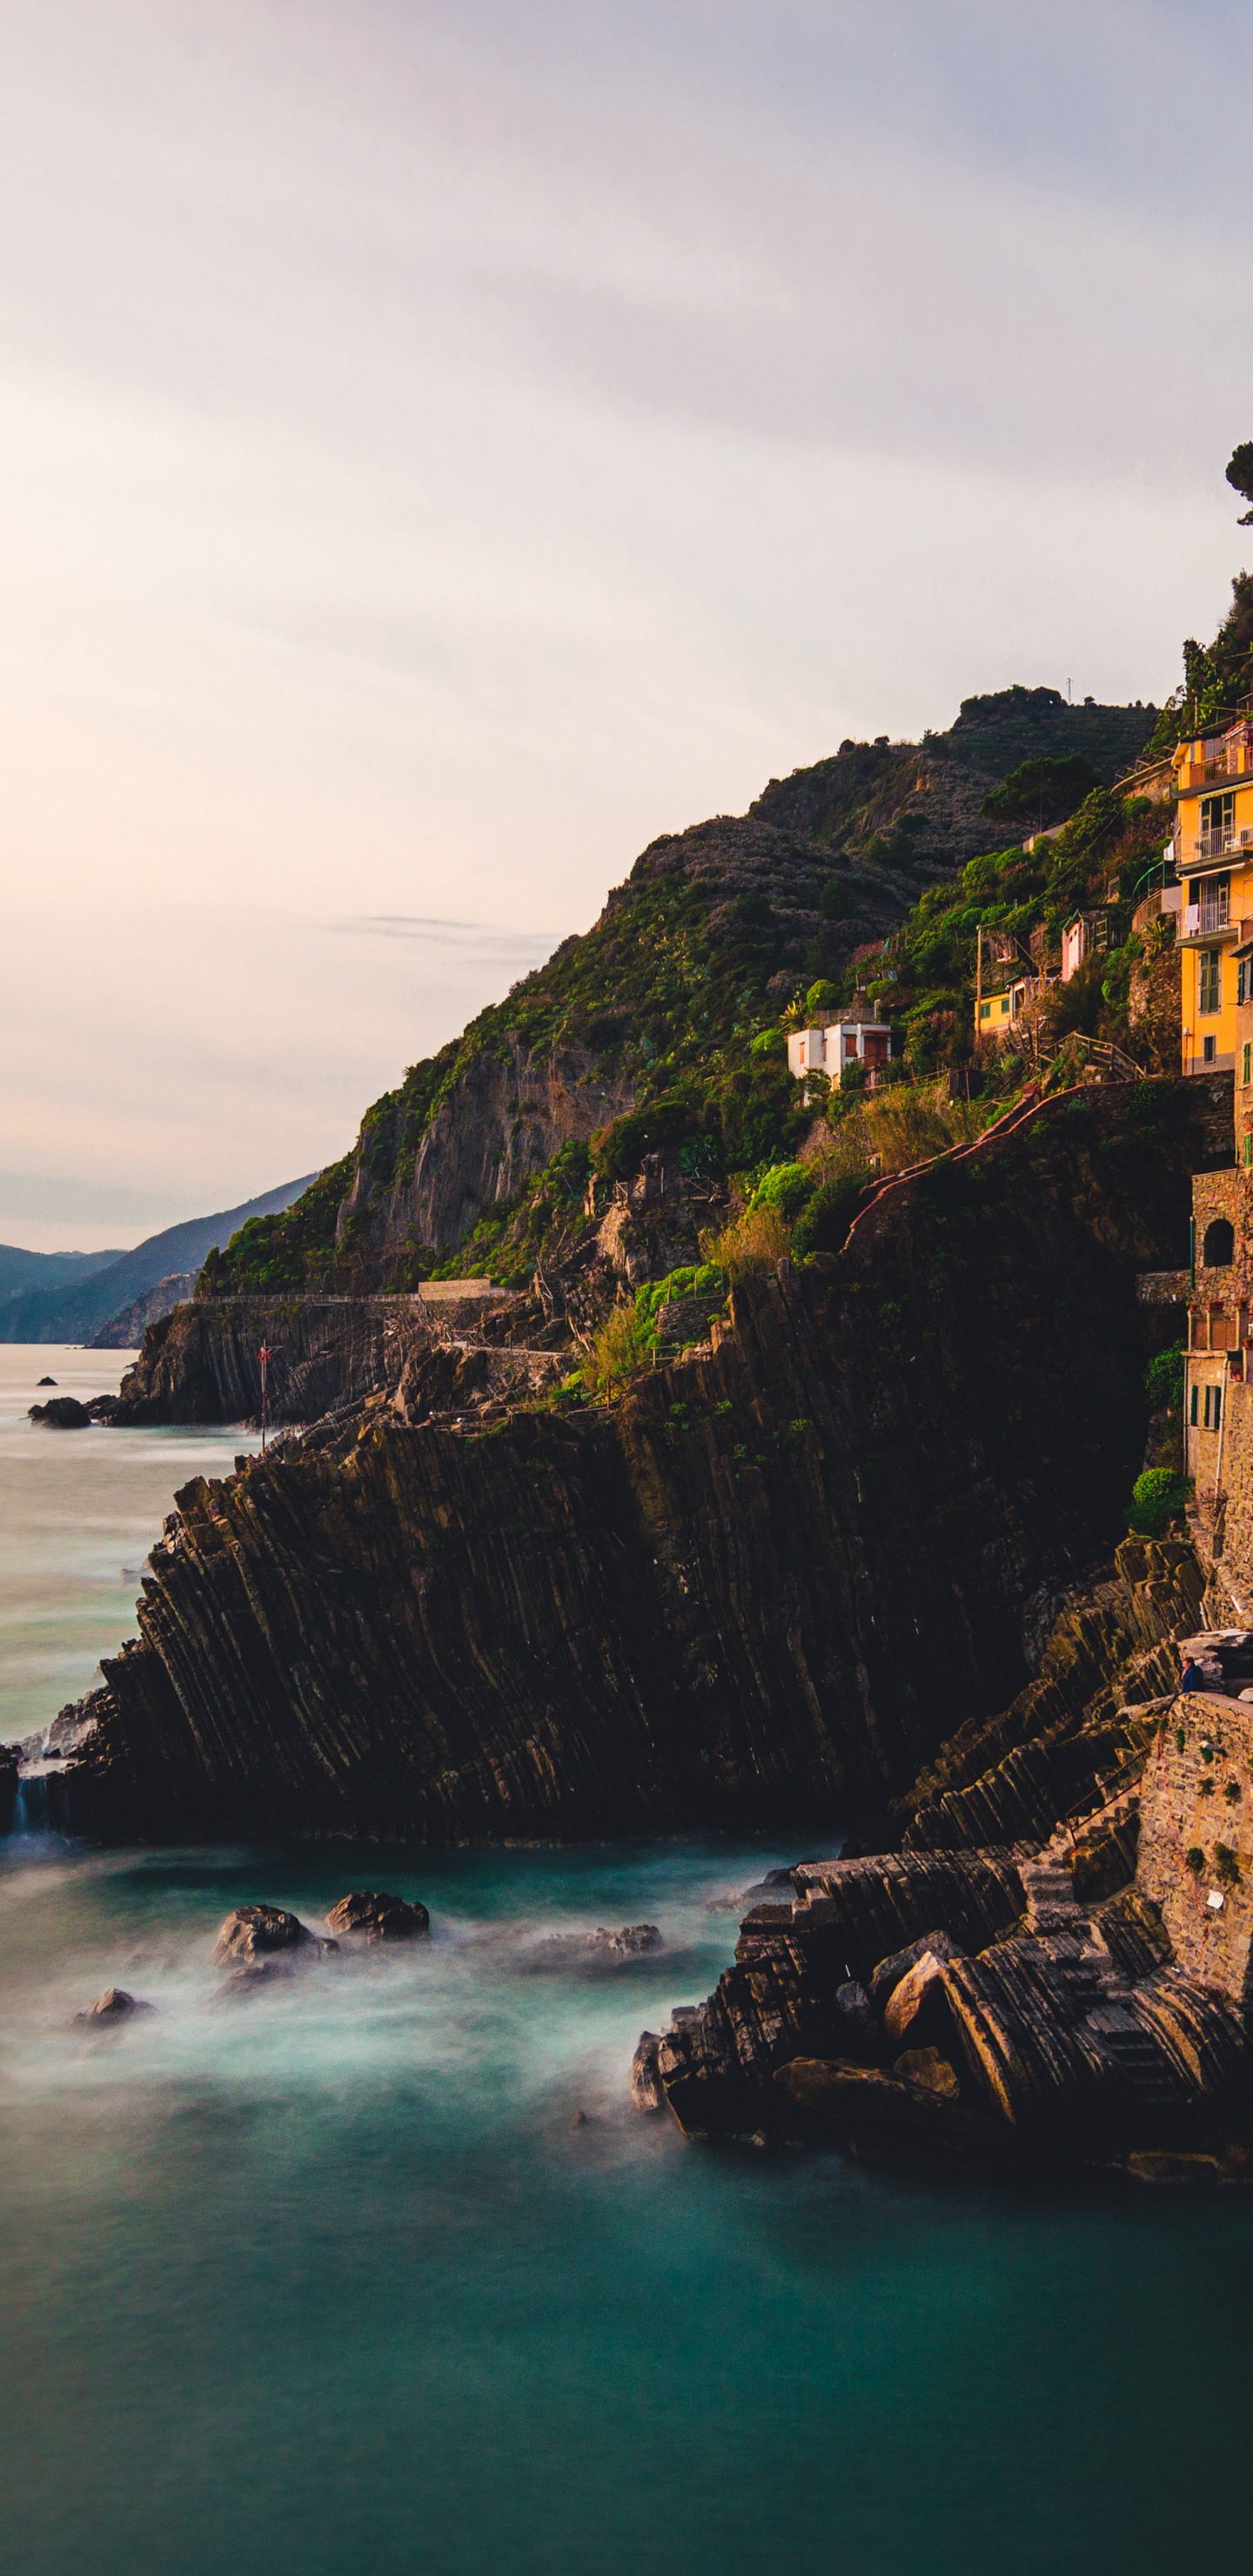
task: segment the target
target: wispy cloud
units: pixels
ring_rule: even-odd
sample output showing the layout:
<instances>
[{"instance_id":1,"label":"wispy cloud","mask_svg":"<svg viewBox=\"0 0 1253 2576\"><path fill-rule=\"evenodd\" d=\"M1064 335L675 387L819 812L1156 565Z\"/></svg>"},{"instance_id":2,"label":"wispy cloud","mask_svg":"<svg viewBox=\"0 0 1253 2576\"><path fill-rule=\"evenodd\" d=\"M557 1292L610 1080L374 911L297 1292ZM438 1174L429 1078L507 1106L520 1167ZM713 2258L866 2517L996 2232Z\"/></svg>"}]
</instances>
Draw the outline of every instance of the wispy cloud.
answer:
<instances>
[{"instance_id":1,"label":"wispy cloud","mask_svg":"<svg viewBox=\"0 0 1253 2576\"><path fill-rule=\"evenodd\" d=\"M286 0L0 1L8 113L0 176L0 475L12 493L0 649L6 877L29 892L0 1052L0 1149L9 1160L228 1202L343 1149L366 1100L594 914L641 845L710 811L742 811L764 781L854 735L944 723L969 690L1046 679L1100 696L1159 697L1177 679L1179 637L1214 624L1242 546L1221 467L1253 425L1253 364L1245 348L1247 44L1233 0L1026 0L614 0L422 0Z\"/></svg>"}]
</instances>

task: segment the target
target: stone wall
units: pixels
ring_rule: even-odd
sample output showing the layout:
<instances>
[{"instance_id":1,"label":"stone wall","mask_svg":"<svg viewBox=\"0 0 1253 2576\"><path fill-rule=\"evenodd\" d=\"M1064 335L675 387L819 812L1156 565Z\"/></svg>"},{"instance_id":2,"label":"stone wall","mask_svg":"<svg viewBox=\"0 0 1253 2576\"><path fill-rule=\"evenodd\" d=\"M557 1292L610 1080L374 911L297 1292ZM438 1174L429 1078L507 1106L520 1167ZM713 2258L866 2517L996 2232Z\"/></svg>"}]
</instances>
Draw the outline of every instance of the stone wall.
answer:
<instances>
[{"instance_id":1,"label":"stone wall","mask_svg":"<svg viewBox=\"0 0 1253 2576\"><path fill-rule=\"evenodd\" d=\"M1141 1825L1136 1877L1137 1889L1158 1907L1179 1970L1202 1986L1217 1990L1242 2005L1253 2001L1250 1961L1253 1922L1253 1704L1205 1693L1180 1694L1148 1758L1141 1784Z\"/></svg>"}]
</instances>

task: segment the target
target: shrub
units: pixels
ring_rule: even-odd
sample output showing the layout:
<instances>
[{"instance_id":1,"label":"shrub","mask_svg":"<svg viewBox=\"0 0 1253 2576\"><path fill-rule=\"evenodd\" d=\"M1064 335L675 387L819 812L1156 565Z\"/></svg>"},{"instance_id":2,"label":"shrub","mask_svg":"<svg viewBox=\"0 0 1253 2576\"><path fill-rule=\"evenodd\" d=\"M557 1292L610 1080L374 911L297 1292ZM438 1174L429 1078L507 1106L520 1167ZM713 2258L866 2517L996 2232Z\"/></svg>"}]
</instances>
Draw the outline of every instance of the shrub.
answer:
<instances>
[{"instance_id":1,"label":"shrub","mask_svg":"<svg viewBox=\"0 0 1253 2576\"><path fill-rule=\"evenodd\" d=\"M1203 1871L1205 1857L1202 1847L1192 1846L1186 1853L1186 1865L1193 1874L1198 1875Z\"/></svg>"},{"instance_id":2,"label":"shrub","mask_svg":"<svg viewBox=\"0 0 1253 2576\"><path fill-rule=\"evenodd\" d=\"M1159 1353L1150 1361L1144 1375L1144 1386L1151 1406L1156 1410L1167 1409L1178 1412L1182 1404L1184 1384L1184 1350L1180 1347Z\"/></svg>"},{"instance_id":3,"label":"shrub","mask_svg":"<svg viewBox=\"0 0 1253 2576\"><path fill-rule=\"evenodd\" d=\"M689 1136L696 1123L692 1103L682 1094L668 1093L643 1109L621 1116L592 1139L592 1151L599 1176L610 1183L630 1177L646 1153Z\"/></svg>"},{"instance_id":4,"label":"shrub","mask_svg":"<svg viewBox=\"0 0 1253 2576\"><path fill-rule=\"evenodd\" d=\"M589 1390L603 1401L612 1402L620 1398L649 1363L651 1352L645 1329L631 1306L619 1305L614 1307L596 1334L591 1351L581 1366L583 1378Z\"/></svg>"},{"instance_id":5,"label":"shrub","mask_svg":"<svg viewBox=\"0 0 1253 2576\"><path fill-rule=\"evenodd\" d=\"M761 1209L774 1209L792 1224L813 1196L819 1175L813 1168L796 1162L772 1165L760 1179L749 1205L749 1214Z\"/></svg>"},{"instance_id":6,"label":"shrub","mask_svg":"<svg viewBox=\"0 0 1253 2576\"><path fill-rule=\"evenodd\" d=\"M1128 1515L1128 1528L1132 1533L1149 1537L1161 1537L1171 1520L1183 1513L1189 1490L1189 1480L1177 1472L1164 1468L1149 1468L1137 1478Z\"/></svg>"},{"instance_id":7,"label":"shrub","mask_svg":"<svg viewBox=\"0 0 1253 2576\"><path fill-rule=\"evenodd\" d=\"M1241 1875L1237 1853L1230 1847L1219 1841L1215 1848L1215 1863L1216 1873L1220 1880L1229 1885L1238 1883Z\"/></svg>"},{"instance_id":8,"label":"shrub","mask_svg":"<svg viewBox=\"0 0 1253 2576\"><path fill-rule=\"evenodd\" d=\"M660 1309L669 1302L697 1295L707 1301L710 1310L724 1298L728 1285L727 1271L712 1262L680 1267L659 1280L645 1283L635 1292L635 1315L638 1329L650 1351L656 1351Z\"/></svg>"},{"instance_id":9,"label":"shrub","mask_svg":"<svg viewBox=\"0 0 1253 2576\"><path fill-rule=\"evenodd\" d=\"M823 1009L839 1007L840 993L838 987L828 979L820 978L810 986L805 996L806 1014L815 1014Z\"/></svg>"},{"instance_id":10,"label":"shrub","mask_svg":"<svg viewBox=\"0 0 1253 2576\"><path fill-rule=\"evenodd\" d=\"M869 1177L865 1170L854 1169L824 1183L814 1192L796 1225L792 1241L793 1254L799 1259L815 1251L834 1252L840 1250L847 1236L856 1208Z\"/></svg>"}]
</instances>

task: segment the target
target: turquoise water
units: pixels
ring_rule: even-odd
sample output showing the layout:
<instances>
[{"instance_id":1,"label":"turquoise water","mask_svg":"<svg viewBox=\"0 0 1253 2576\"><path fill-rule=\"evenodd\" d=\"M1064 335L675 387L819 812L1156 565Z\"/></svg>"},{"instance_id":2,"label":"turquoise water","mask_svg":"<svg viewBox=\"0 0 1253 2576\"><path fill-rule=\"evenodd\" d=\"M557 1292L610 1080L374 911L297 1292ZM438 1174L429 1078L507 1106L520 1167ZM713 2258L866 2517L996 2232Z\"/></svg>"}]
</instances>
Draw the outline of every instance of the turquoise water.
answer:
<instances>
[{"instance_id":1,"label":"turquoise water","mask_svg":"<svg viewBox=\"0 0 1253 2576\"><path fill-rule=\"evenodd\" d=\"M795 2565L852 2576L1092 2576L1245 2563L1247 2359L1253 2288L1253 2208L1242 2198L1037 2196L887 2177L832 2154L796 2158L688 2149L670 2123L631 2113L625 2077L637 2030L708 1989L733 1949L732 1892L793 1851L664 1845L547 1854L93 1853L22 1837L0 1845L0 2401L8 2459L0 2490L0 2564L23 2576L311 2576L754 2576ZM327 1961L272 1992L224 2004L209 1952L223 1913L253 1896L290 1904L313 1924L348 1886L382 1882L430 1903L431 1944ZM664 1951L601 1978L543 1965L544 1934L643 1919L662 1926ZM98 1448L90 1479L92 1520L137 1509L135 1464ZM70 2017L110 1982L158 2007L131 2026L90 2037ZM33 1467L59 1478L67 1566L81 1556L68 1463ZM79 1653L99 1651L81 1592L66 1591Z\"/></svg>"}]
</instances>

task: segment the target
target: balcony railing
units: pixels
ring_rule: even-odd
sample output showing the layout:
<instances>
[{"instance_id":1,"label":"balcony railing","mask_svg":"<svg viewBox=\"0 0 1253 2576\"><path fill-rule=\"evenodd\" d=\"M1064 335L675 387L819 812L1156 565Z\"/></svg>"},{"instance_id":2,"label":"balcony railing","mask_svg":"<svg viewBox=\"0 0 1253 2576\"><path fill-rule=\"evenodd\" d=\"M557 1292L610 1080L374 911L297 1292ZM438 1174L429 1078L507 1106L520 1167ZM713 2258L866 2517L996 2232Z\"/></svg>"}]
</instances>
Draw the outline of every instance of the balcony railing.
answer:
<instances>
[{"instance_id":1,"label":"balcony railing","mask_svg":"<svg viewBox=\"0 0 1253 2576\"><path fill-rule=\"evenodd\" d=\"M1203 831L1198 834L1192 858L1199 863L1239 854L1253 849L1253 828L1247 825L1218 831ZM1184 873L1189 863L1188 858L1180 857L1179 864Z\"/></svg>"},{"instance_id":2,"label":"balcony railing","mask_svg":"<svg viewBox=\"0 0 1253 2576\"><path fill-rule=\"evenodd\" d=\"M1232 927L1228 895L1224 892L1220 899L1184 907L1184 938L1220 934Z\"/></svg>"}]
</instances>

